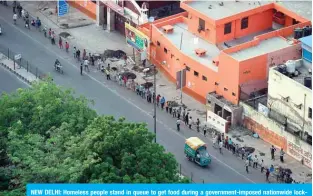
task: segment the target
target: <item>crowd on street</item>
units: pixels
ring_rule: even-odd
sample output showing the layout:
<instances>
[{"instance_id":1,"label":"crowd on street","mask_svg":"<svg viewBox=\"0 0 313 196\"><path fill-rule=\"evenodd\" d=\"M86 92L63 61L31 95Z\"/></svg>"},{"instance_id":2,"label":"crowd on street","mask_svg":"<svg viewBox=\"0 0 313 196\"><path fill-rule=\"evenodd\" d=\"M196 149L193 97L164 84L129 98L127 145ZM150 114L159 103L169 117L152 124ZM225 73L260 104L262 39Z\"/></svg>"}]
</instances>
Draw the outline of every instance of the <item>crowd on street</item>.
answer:
<instances>
[{"instance_id":1,"label":"crowd on street","mask_svg":"<svg viewBox=\"0 0 313 196\"><path fill-rule=\"evenodd\" d=\"M93 54L85 49L80 49L75 46L70 47L70 43L68 41L64 41L61 36L57 36L53 29L45 27L41 28L41 23L39 18L33 19L29 26L29 14L19 5L15 5L13 8L13 18L15 25L18 18L22 18L25 22L25 27L30 28L30 25L35 27L37 29L43 31L44 36L51 40L51 44L56 45L56 39L58 39L58 47L68 53L72 50L72 55L70 54L80 64L80 73L82 76L85 72L89 72L91 67L98 70L103 73L106 79L118 82L119 85L131 90L148 103L155 104L162 111L176 119L176 127L177 131L181 131L181 124L185 125L188 129L193 130L199 133L201 132L206 137L211 134L213 142L213 147L218 150L221 155L225 149L233 153L232 154L244 160L244 166L248 174L249 172L249 168L259 169L261 173L265 173L265 178L268 183L269 181L270 174L275 175L280 182L291 183L292 181L290 174L281 168L276 168L272 165L266 166L263 159L259 159L258 155L245 151L246 147L234 142L230 137L224 135L224 133L220 133L214 129L209 127L205 124L202 126L199 118L193 118L185 107L173 101L165 99L166 97L154 92L151 85L147 86L144 84L140 84L135 82L133 77L128 77L128 75L118 72L118 70L111 68L110 63L107 63L107 59L103 59L99 56ZM272 145L270 152L273 161L275 158L276 148ZM283 149L281 149L279 154L281 163L283 163L285 153ZM128 57L123 57L121 58L125 59Z\"/></svg>"}]
</instances>

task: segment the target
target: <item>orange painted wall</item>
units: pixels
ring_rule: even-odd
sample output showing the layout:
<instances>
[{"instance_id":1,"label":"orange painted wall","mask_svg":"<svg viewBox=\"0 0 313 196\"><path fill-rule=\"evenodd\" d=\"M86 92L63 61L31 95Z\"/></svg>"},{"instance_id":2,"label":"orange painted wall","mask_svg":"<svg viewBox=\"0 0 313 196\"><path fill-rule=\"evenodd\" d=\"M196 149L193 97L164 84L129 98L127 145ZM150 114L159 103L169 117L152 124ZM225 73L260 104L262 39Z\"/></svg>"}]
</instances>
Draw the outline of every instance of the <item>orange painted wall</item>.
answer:
<instances>
[{"instance_id":1,"label":"orange painted wall","mask_svg":"<svg viewBox=\"0 0 313 196\"><path fill-rule=\"evenodd\" d=\"M230 56L223 52L219 55L219 65L218 76L219 74L217 81L219 83L217 87L216 88L216 92L221 95L225 98L234 103L238 102L239 89L238 85L239 79L239 74L238 69L239 71L239 65L238 61L237 61ZM235 95L232 94L235 93Z\"/></svg>"},{"instance_id":2,"label":"orange painted wall","mask_svg":"<svg viewBox=\"0 0 313 196\"><path fill-rule=\"evenodd\" d=\"M242 37L264 30L271 28L272 26L273 11L271 10L266 10L266 11L248 16L248 28L244 29L241 29L241 19L244 18L244 15L239 19L232 21L232 32L228 34L224 35L224 24L226 23L217 26L216 29L216 43L221 43L227 41L233 40L233 39Z\"/></svg>"},{"instance_id":3,"label":"orange painted wall","mask_svg":"<svg viewBox=\"0 0 313 196\"><path fill-rule=\"evenodd\" d=\"M84 1L74 0L76 1L67 1L71 6L79 10L85 14L92 19L96 20L96 4L94 3L90 0Z\"/></svg>"}]
</instances>

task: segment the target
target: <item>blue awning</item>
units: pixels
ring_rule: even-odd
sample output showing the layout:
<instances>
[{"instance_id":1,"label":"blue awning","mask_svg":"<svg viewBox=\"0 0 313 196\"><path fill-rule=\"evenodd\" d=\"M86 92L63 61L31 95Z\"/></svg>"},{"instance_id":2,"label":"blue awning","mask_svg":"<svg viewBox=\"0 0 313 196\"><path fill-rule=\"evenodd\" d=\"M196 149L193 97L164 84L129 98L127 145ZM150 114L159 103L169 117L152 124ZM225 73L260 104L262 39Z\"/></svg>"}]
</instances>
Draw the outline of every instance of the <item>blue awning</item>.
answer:
<instances>
[{"instance_id":1,"label":"blue awning","mask_svg":"<svg viewBox=\"0 0 313 196\"><path fill-rule=\"evenodd\" d=\"M308 36L298 39L302 42L302 43L310 47L311 49L312 47L312 35Z\"/></svg>"}]
</instances>

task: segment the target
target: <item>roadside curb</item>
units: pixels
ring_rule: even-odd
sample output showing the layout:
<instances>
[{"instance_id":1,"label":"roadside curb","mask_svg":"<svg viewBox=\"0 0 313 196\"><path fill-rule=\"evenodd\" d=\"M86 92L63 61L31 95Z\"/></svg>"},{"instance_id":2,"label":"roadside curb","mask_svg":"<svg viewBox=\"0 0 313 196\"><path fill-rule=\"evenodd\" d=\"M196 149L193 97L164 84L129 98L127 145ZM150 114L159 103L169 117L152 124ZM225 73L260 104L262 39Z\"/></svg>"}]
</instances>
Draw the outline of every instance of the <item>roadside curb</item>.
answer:
<instances>
[{"instance_id":1,"label":"roadside curb","mask_svg":"<svg viewBox=\"0 0 313 196\"><path fill-rule=\"evenodd\" d=\"M1 65L12 73L14 74L21 79L30 85L32 84L32 82L20 74L16 72L16 71L12 69L8 66L5 64L1 62L0 61L0 65Z\"/></svg>"}]
</instances>

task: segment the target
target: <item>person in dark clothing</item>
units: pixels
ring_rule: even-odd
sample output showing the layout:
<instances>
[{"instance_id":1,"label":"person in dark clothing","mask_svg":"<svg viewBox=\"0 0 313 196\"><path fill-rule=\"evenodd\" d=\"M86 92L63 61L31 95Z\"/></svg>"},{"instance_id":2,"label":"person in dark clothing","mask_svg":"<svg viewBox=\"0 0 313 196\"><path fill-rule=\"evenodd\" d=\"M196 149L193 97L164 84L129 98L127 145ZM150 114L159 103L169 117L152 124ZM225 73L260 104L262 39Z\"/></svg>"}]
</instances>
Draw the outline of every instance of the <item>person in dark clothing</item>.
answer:
<instances>
[{"instance_id":1,"label":"person in dark clothing","mask_svg":"<svg viewBox=\"0 0 313 196\"><path fill-rule=\"evenodd\" d=\"M81 53L79 49L76 51L76 57L79 62L80 60L80 53Z\"/></svg>"},{"instance_id":2,"label":"person in dark clothing","mask_svg":"<svg viewBox=\"0 0 313 196\"><path fill-rule=\"evenodd\" d=\"M188 111L184 118L185 124L186 125L188 125L189 118L189 114Z\"/></svg>"},{"instance_id":3,"label":"person in dark clothing","mask_svg":"<svg viewBox=\"0 0 313 196\"><path fill-rule=\"evenodd\" d=\"M275 160L275 154L276 148L272 145L271 149L270 147L271 156L271 160Z\"/></svg>"},{"instance_id":4,"label":"person in dark clothing","mask_svg":"<svg viewBox=\"0 0 313 196\"><path fill-rule=\"evenodd\" d=\"M268 169L266 169L266 175L265 173L266 177L266 181L269 182L269 180L270 170Z\"/></svg>"},{"instance_id":5,"label":"person in dark clothing","mask_svg":"<svg viewBox=\"0 0 313 196\"><path fill-rule=\"evenodd\" d=\"M81 63L80 68L80 74L83 75L83 63Z\"/></svg>"},{"instance_id":6,"label":"person in dark clothing","mask_svg":"<svg viewBox=\"0 0 313 196\"><path fill-rule=\"evenodd\" d=\"M197 118L197 123L196 121L197 128L198 133L200 130L200 122L199 118Z\"/></svg>"}]
</instances>

